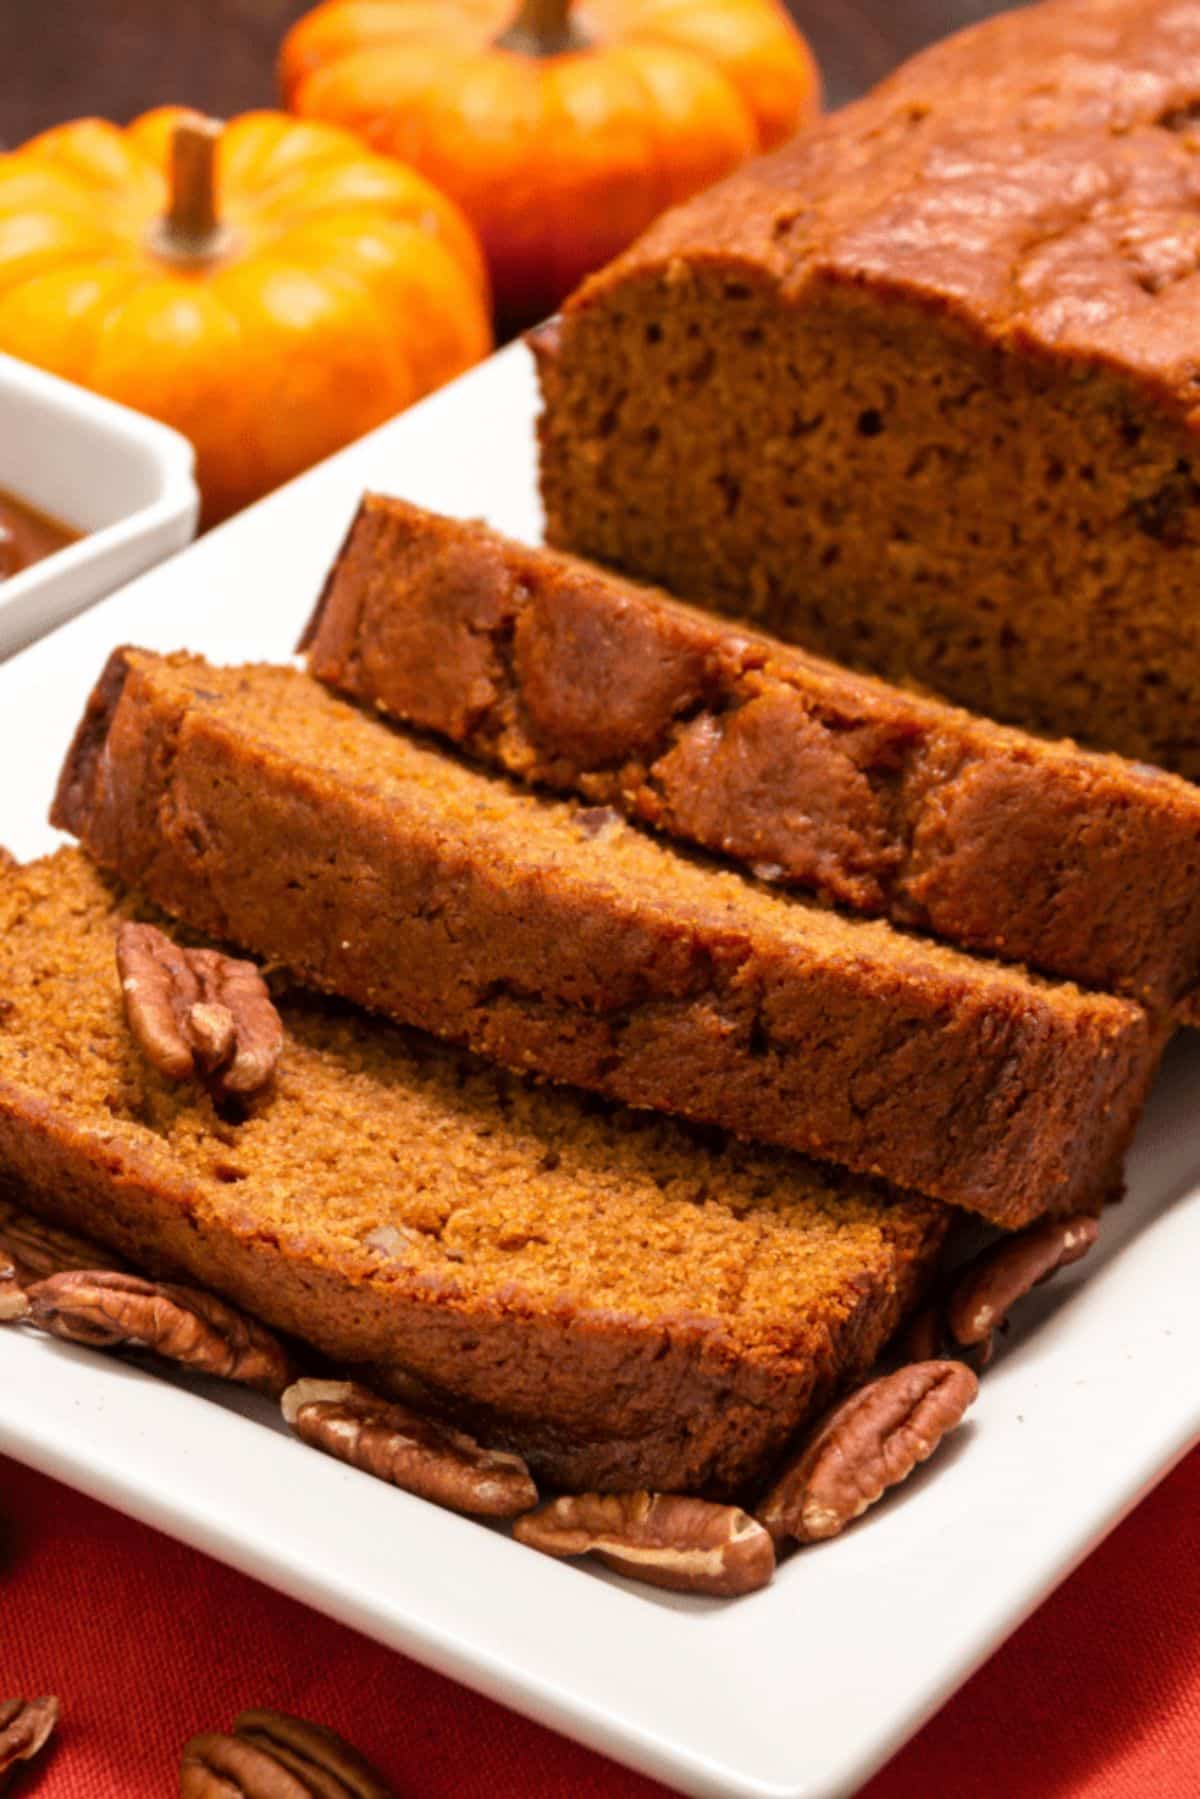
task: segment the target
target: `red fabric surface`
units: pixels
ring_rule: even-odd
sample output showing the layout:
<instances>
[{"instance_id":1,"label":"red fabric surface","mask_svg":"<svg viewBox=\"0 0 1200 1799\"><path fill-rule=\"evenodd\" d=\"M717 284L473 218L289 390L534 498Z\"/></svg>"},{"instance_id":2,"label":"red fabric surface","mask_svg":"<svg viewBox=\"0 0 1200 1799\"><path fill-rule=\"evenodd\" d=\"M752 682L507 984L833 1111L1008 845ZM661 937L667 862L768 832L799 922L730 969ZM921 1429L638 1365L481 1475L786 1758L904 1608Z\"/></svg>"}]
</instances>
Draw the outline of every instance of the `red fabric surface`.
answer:
<instances>
[{"instance_id":1,"label":"red fabric surface","mask_svg":"<svg viewBox=\"0 0 1200 1799\"><path fill-rule=\"evenodd\" d=\"M352 1738L403 1795L447 1799L650 1799L662 1789L78 1494L0 1458L0 1694L58 1691L65 1717L54 1753L19 1792L41 1799L170 1799L180 1744L197 1728L227 1728L240 1707L263 1703L330 1724ZM1193 1553L1200 1506L1199 1451L1179 1468L866 1790L862 1799L1022 1799L1086 1794L1088 1799L1191 1799L1200 1792L1200 1559Z\"/></svg>"}]
</instances>

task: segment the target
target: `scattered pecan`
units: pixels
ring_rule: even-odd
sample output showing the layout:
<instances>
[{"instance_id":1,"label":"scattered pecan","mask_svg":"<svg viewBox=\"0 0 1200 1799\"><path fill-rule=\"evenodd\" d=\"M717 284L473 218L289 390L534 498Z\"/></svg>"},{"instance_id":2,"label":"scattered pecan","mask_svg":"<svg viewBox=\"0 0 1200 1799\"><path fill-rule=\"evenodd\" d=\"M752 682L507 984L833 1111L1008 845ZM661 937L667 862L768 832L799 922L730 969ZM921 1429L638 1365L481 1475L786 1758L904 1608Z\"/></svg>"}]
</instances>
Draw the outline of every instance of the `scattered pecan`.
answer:
<instances>
[{"instance_id":1,"label":"scattered pecan","mask_svg":"<svg viewBox=\"0 0 1200 1799\"><path fill-rule=\"evenodd\" d=\"M250 1386L277 1398L295 1377L290 1359L275 1337L260 1324L203 1290L148 1281L134 1275L103 1271L60 1273L29 1288L30 1323L62 1340L98 1348L139 1348L203 1372Z\"/></svg>"},{"instance_id":2,"label":"scattered pecan","mask_svg":"<svg viewBox=\"0 0 1200 1799\"><path fill-rule=\"evenodd\" d=\"M769 1584L775 1567L774 1545L763 1526L738 1507L714 1504L695 1498L638 1491L624 1494L587 1494L561 1497L518 1519L512 1532L518 1541L558 1558L592 1554L617 1572L658 1587L726 1598L750 1592Z\"/></svg>"},{"instance_id":3,"label":"scattered pecan","mask_svg":"<svg viewBox=\"0 0 1200 1799\"><path fill-rule=\"evenodd\" d=\"M463 1513L495 1517L514 1517L537 1504L537 1491L524 1461L514 1454L485 1449L473 1437L420 1415L397 1401L385 1399L353 1381L303 1379L291 1386L281 1397L284 1420L306 1442L374 1476L421 1497Z\"/></svg>"},{"instance_id":4,"label":"scattered pecan","mask_svg":"<svg viewBox=\"0 0 1200 1799\"><path fill-rule=\"evenodd\" d=\"M906 1360L916 1362L939 1358L943 1354L945 1333L941 1308L936 1301L929 1301L916 1312L910 1320L903 1338Z\"/></svg>"},{"instance_id":5,"label":"scattered pecan","mask_svg":"<svg viewBox=\"0 0 1200 1799\"><path fill-rule=\"evenodd\" d=\"M214 1732L204 1732L196 1735L185 1744L181 1759L179 1778L179 1799L311 1799L313 1788L300 1782L265 1752L232 1736Z\"/></svg>"},{"instance_id":6,"label":"scattered pecan","mask_svg":"<svg viewBox=\"0 0 1200 1799\"><path fill-rule=\"evenodd\" d=\"M253 963L232 958L213 950L181 948L153 925L125 922L117 935L117 960L129 1026L147 1061L169 1080L209 1077L222 1094L249 1096L263 1090L272 1079L283 1043L282 1025L262 975Z\"/></svg>"},{"instance_id":7,"label":"scattered pecan","mask_svg":"<svg viewBox=\"0 0 1200 1799\"><path fill-rule=\"evenodd\" d=\"M992 1337L971 1346L957 1345L951 1335L945 1313L944 1297L928 1301L911 1319L903 1339L903 1351L906 1361L915 1362L947 1358L964 1361L978 1373L982 1372L992 1360L994 1349Z\"/></svg>"},{"instance_id":8,"label":"scattered pecan","mask_svg":"<svg viewBox=\"0 0 1200 1799\"><path fill-rule=\"evenodd\" d=\"M181 1799L345 1799L394 1799L392 1791L357 1751L329 1729L273 1711L258 1710L242 1713L235 1722L234 1734L202 1733L189 1740L182 1753L179 1788Z\"/></svg>"},{"instance_id":9,"label":"scattered pecan","mask_svg":"<svg viewBox=\"0 0 1200 1799\"><path fill-rule=\"evenodd\" d=\"M11 1322L26 1316L29 1311L29 1303L15 1263L5 1250L0 1245L0 1323Z\"/></svg>"},{"instance_id":10,"label":"scattered pecan","mask_svg":"<svg viewBox=\"0 0 1200 1799\"><path fill-rule=\"evenodd\" d=\"M126 1265L113 1252L91 1240L27 1212L8 1198L0 1195L0 1252L8 1257L15 1269L15 1278L25 1285L53 1274L102 1265L122 1270Z\"/></svg>"},{"instance_id":11,"label":"scattered pecan","mask_svg":"<svg viewBox=\"0 0 1200 1799\"><path fill-rule=\"evenodd\" d=\"M311 1779L315 1772L332 1776L353 1799L390 1799L390 1792L376 1772L356 1750L330 1729L271 1710L257 1709L241 1713L235 1721L235 1735L273 1755L278 1762L299 1775Z\"/></svg>"},{"instance_id":12,"label":"scattered pecan","mask_svg":"<svg viewBox=\"0 0 1200 1799\"><path fill-rule=\"evenodd\" d=\"M7 1198L0 1195L0 1323L27 1316L29 1308L25 1290L33 1282L53 1274L105 1264L110 1267L123 1268L124 1264L98 1245L28 1213Z\"/></svg>"},{"instance_id":13,"label":"scattered pecan","mask_svg":"<svg viewBox=\"0 0 1200 1799\"><path fill-rule=\"evenodd\" d=\"M428 1415L437 1408L437 1393L424 1381L400 1364L368 1363L355 1365L350 1371L341 1371L358 1380L372 1391L389 1400L397 1400L423 1416Z\"/></svg>"},{"instance_id":14,"label":"scattered pecan","mask_svg":"<svg viewBox=\"0 0 1200 1799\"><path fill-rule=\"evenodd\" d=\"M933 1453L945 1435L957 1425L978 1392L978 1379L961 1361L933 1360L909 1364L862 1387L828 1416L805 1447L777 1479L757 1514L777 1544L789 1535L802 1543L835 1536Z\"/></svg>"},{"instance_id":15,"label":"scattered pecan","mask_svg":"<svg viewBox=\"0 0 1200 1799\"><path fill-rule=\"evenodd\" d=\"M60 1709L57 1697L46 1696L30 1700L19 1698L0 1700L0 1792L5 1791L17 1773L19 1764L29 1762L41 1752L57 1725Z\"/></svg>"},{"instance_id":16,"label":"scattered pecan","mask_svg":"<svg viewBox=\"0 0 1200 1799\"><path fill-rule=\"evenodd\" d=\"M952 1341L961 1346L980 1346L989 1352L994 1331L1005 1326L1008 1309L1019 1299L1063 1267L1081 1258L1092 1246L1099 1232L1096 1218L1083 1214L1068 1217L1045 1219L991 1245L961 1271L950 1298L945 1321Z\"/></svg>"}]
</instances>

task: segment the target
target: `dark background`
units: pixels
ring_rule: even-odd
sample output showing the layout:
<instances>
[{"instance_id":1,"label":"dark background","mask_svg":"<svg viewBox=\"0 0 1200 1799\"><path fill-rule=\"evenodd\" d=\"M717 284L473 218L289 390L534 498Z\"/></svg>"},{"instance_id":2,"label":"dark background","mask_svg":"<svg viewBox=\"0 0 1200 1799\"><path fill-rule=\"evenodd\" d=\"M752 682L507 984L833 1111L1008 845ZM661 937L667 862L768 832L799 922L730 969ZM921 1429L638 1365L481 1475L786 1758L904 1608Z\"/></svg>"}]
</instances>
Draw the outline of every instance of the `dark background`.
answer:
<instances>
[{"instance_id":1,"label":"dark background","mask_svg":"<svg viewBox=\"0 0 1200 1799\"><path fill-rule=\"evenodd\" d=\"M94 113L122 122L153 105L178 102L223 116L276 100L272 61L286 26L313 5L313 0L0 0L0 141L12 146L35 132L81 114ZM829 104L841 103L878 79L907 54L958 27L1002 9L990 0L790 0L790 8L811 39L824 73Z\"/></svg>"}]
</instances>

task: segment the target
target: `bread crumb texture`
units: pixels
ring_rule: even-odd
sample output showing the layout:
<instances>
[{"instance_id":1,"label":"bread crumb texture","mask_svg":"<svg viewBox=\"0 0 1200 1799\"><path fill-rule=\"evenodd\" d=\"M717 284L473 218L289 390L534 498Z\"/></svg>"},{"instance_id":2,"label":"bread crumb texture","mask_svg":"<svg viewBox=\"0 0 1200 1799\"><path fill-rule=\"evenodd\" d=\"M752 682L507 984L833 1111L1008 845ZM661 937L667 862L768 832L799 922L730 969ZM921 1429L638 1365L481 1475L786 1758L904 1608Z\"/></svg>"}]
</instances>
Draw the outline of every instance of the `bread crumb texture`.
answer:
<instances>
[{"instance_id":1,"label":"bread crumb texture","mask_svg":"<svg viewBox=\"0 0 1200 1799\"><path fill-rule=\"evenodd\" d=\"M541 347L543 488L551 540L725 609L857 666L924 684L980 712L1200 776L1194 697L1200 678L1200 619L1193 601L1200 561L1200 464L1196 443L1197 148L1200 144L1200 13L1172 0L1052 0L987 21L920 54L868 96L658 222L637 246L582 287Z\"/></svg>"}]
</instances>

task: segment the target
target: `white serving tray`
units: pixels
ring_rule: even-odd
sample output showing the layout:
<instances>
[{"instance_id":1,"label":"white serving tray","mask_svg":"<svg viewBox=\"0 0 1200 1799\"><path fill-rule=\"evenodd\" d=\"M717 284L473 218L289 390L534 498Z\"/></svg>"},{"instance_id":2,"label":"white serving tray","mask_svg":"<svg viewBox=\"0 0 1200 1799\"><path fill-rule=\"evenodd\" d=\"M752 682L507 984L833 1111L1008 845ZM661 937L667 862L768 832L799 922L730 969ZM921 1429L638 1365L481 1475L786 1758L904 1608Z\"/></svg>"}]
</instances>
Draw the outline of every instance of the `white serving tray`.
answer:
<instances>
[{"instance_id":1,"label":"white serving tray","mask_svg":"<svg viewBox=\"0 0 1200 1799\"><path fill-rule=\"evenodd\" d=\"M500 1532L437 1510L310 1451L283 1433L265 1404L208 1384L189 1387L13 1330L0 1333L0 1448L687 1793L763 1799L832 1799L851 1792L938 1706L1200 1435L1200 1309L1194 1298L1200 1255L1200 1038L1178 1043L1156 1091L1130 1167L1130 1197L1106 1219L1100 1248L1081 1266L1031 1297L972 1414L941 1456L844 1538L794 1556L766 1591L730 1605L672 1597L521 1549ZM363 487L372 486L532 537L538 530L532 439L533 385L525 352L516 347L237 519L0 669L0 841L26 856L52 844L44 818L65 743L107 650L120 641L200 650L215 658L282 657L291 651Z\"/></svg>"},{"instance_id":2,"label":"white serving tray","mask_svg":"<svg viewBox=\"0 0 1200 1799\"><path fill-rule=\"evenodd\" d=\"M0 487L86 535L0 584L0 656L7 655L50 631L189 542L195 533L199 507L192 446L178 431L5 354L0 354Z\"/></svg>"}]
</instances>

